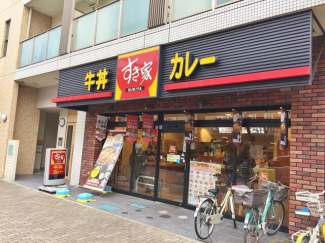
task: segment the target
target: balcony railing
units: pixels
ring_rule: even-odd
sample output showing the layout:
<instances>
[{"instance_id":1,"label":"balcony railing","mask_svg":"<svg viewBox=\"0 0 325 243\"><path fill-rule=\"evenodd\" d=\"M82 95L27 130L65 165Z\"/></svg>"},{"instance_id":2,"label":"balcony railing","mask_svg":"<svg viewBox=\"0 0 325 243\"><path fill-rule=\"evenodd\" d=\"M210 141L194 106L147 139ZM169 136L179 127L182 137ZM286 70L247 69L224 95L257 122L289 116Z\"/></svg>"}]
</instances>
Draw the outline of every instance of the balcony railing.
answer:
<instances>
[{"instance_id":1,"label":"balcony railing","mask_svg":"<svg viewBox=\"0 0 325 243\"><path fill-rule=\"evenodd\" d=\"M150 0L118 0L75 19L74 24L73 37L71 47L71 51L75 51L119 38L148 29L149 11ZM21 43L21 54L19 67L23 67L58 56L59 50L61 30L61 26L55 28ZM229 4L242 0L173 0L172 2L169 21L177 21L177 20Z\"/></svg>"},{"instance_id":2,"label":"balcony railing","mask_svg":"<svg viewBox=\"0 0 325 243\"><path fill-rule=\"evenodd\" d=\"M61 33L61 25L46 32L25 41L21 43L21 51L19 67L22 67L36 63L58 56L59 52L59 48Z\"/></svg>"},{"instance_id":3,"label":"balcony railing","mask_svg":"<svg viewBox=\"0 0 325 243\"><path fill-rule=\"evenodd\" d=\"M75 20L75 36L73 49L77 50L81 49L112 40L147 29L148 27L149 0L123 0L123 3L117 1L103 7L80 17Z\"/></svg>"}]
</instances>

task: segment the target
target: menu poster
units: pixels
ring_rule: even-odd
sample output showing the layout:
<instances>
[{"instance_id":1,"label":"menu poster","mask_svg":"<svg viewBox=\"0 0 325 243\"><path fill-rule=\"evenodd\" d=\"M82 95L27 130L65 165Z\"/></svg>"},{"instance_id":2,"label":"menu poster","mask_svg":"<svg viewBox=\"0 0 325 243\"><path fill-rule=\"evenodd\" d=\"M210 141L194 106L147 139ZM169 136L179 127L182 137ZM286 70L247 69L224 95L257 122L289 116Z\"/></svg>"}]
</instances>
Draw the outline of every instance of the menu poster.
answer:
<instances>
[{"instance_id":1,"label":"menu poster","mask_svg":"<svg viewBox=\"0 0 325 243\"><path fill-rule=\"evenodd\" d=\"M283 151L284 150L287 148L288 144L288 113L285 109L281 109L281 119L280 136L280 147Z\"/></svg>"},{"instance_id":2,"label":"menu poster","mask_svg":"<svg viewBox=\"0 0 325 243\"><path fill-rule=\"evenodd\" d=\"M234 110L233 111L233 130L232 132L233 144L237 147L241 146L242 134L242 113L240 111Z\"/></svg>"},{"instance_id":3,"label":"menu poster","mask_svg":"<svg viewBox=\"0 0 325 243\"><path fill-rule=\"evenodd\" d=\"M118 134L114 136L108 136L105 142L102 150L95 164L94 168L91 172L84 186L83 187L88 189L101 191L105 188L108 181L118 159L124 144L123 139L123 134Z\"/></svg>"},{"instance_id":4,"label":"menu poster","mask_svg":"<svg viewBox=\"0 0 325 243\"><path fill-rule=\"evenodd\" d=\"M151 142L154 135L153 134L154 121L154 117L153 115L143 114L142 127L142 138L144 142L149 143Z\"/></svg>"},{"instance_id":5,"label":"menu poster","mask_svg":"<svg viewBox=\"0 0 325 243\"><path fill-rule=\"evenodd\" d=\"M104 140L106 136L106 132L107 128L108 117L100 116L98 114L97 118L96 129L96 135L95 133L96 138L100 141Z\"/></svg>"},{"instance_id":6,"label":"menu poster","mask_svg":"<svg viewBox=\"0 0 325 243\"><path fill-rule=\"evenodd\" d=\"M188 203L194 205L195 205L200 202L199 201L199 196L204 195L208 195L208 189L213 189L215 188L213 175L219 170L220 170L220 165L213 163L207 163L194 161L190 161L190 171L189 188Z\"/></svg>"},{"instance_id":7,"label":"menu poster","mask_svg":"<svg viewBox=\"0 0 325 243\"><path fill-rule=\"evenodd\" d=\"M137 141L138 129L138 116L130 115L126 115L126 136L125 140L131 143Z\"/></svg>"},{"instance_id":8,"label":"menu poster","mask_svg":"<svg viewBox=\"0 0 325 243\"><path fill-rule=\"evenodd\" d=\"M189 144L191 144L193 142L194 136L194 113L186 112L185 117L185 141Z\"/></svg>"}]
</instances>

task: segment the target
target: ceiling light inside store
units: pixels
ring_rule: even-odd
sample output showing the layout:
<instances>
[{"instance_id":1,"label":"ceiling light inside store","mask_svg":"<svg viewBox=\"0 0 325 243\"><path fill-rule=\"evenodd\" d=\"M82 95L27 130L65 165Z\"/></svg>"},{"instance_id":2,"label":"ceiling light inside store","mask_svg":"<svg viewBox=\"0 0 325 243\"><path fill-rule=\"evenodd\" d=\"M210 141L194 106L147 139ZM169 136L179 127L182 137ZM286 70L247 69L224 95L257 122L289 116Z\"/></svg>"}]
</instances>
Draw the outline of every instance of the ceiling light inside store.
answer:
<instances>
[{"instance_id":1,"label":"ceiling light inside store","mask_svg":"<svg viewBox=\"0 0 325 243\"><path fill-rule=\"evenodd\" d=\"M233 114L228 113L224 115L228 116L231 116Z\"/></svg>"}]
</instances>

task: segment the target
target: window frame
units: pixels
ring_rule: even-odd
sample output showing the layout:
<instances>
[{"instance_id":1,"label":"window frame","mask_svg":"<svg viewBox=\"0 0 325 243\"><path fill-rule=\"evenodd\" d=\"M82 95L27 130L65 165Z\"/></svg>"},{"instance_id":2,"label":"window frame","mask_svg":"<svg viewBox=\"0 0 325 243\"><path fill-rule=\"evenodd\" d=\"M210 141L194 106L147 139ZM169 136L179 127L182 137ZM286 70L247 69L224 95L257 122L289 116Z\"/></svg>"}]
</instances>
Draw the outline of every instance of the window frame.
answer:
<instances>
[{"instance_id":1,"label":"window frame","mask_svg":"<svg viewBox=\"0 0 325 243\"><path fill-rule=\"evenodd\" d=\"M170 13L170 22L173 22L185 19L186 18L187 18L200 14L210 11L214 9L214 7L216 0L211 0L211 5L209 9L205 10L192 14L176 19L174 19L174 10L175 0L171 0Z\"/></svg>"},{"instance_id":2,"label":"window frame","mask_svg":"<svg viewBox=\"0 0 325 243\"><path fill-rule=\"evenodd\" d=\"M10 30L11 23L11 19L10 19L5 22L5 31L4 40L3 44L2 57L6 57L8 49L9 40Z\"/></svg>"}]
</instances>

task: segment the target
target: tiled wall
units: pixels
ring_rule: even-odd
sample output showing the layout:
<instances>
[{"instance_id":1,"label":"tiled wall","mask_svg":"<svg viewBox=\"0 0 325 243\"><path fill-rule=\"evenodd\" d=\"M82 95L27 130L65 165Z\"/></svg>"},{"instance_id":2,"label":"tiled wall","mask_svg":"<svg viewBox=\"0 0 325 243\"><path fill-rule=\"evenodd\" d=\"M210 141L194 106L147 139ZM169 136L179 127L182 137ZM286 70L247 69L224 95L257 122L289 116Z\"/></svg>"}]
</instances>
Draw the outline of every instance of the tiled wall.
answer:
<instances>
[{"instance_id":1,"label":"tiled wall","mask_svg":"<svg viewBox=\"0 0 325 243\"><path fill-rule=\"evenodd\" d=\"M50 29L52 25L52 18L49 16L35 10L33 10L32 13L32 15L30 27L29 38L32 37L33 37Z\"/></svg>"},{"instance_id":2,"label":"tiled wall","mask_svg":"<svg viewBox=\"0 0 325 243\"><path fill-rule=\"evenodd\" d=\"M17 99L18 95L18 84L12 80L14 80L14 73L17 67L17 62L19 55L19 45L21 33L27 29L22 27L27 25L27 20L28 16L25 15L23 1L15 0L10 1L2 1L0 5L0 47L1 49L0 53L2 54L3 43L5 30L5 21L11 20L10 32L7 56L0 58L0 82L1 86L0 91L0 112L8 114L8 119L5 123L0 120L0 178L3 178L4 174L6 149L7 148L8 140L12 140L15 120Z\"/></svg>"},{"instance_id":3,"label":"tiled wall","mask_svg":"<svg viewBox=\"0 0 325 243\"><path fill-rule=\"evenodd\" d=\"M251 91L200 96L182 97L178 98L143 100L124 102L119 102L114 105L94 105L89 107L87 115L85 137L80 179L80 184L84 183L96 160L99 154L100 145L95 136L95 131L96 115L109 109L112 113L120 112L124 113L138 111L143 112L145 105L149 102L154 106L154 110L172 110L199 109L199 103L203 100L207 101L206 109L211 108L227 108L240 107L280 105L291 104L291 138L290 155L291 153L290 182L291 191L290 200L289 231L292 233L300 228L305 227L301 219L294 214L295 210L302 207L302 203L295 200L295 191L302 190L320 191L324 190L324 165L325 155L324 153L325 127L325 49L324 48L322 55L318 65L314 80L312 85L288 88ZM322 39L320 38L314 38L314 61L319 51Z\"/></svg>"},{"instance_id":4,"label":"tiled wall","mask_svg":"<svg viewBox=\"0 0 325 243\"><path fill-rule=\"evenodd\" d=\"M323 4L325 4L325 0L243 0L226 6L187 18L156 28L138 33L115 40L78 51L49 60L17 70L15 74L15 80L57 70L71 67L112 57L125 53L141 49L152 46L163 44L222 30L228 29L278 16L287 14L306 9Z\"/></svg>"},{"instance_id":5,"label":"tiled wall","mask_svg":"<svg viewBox=\"0 0 325 243\"><path fill-rule=\"evenodd\" d=\"M40 114L40 110L36 108L37 98L37 94L38 90L35 88L24 86L20 86L19 89L18 100L17 104L15 124L14 131L14 139L19 141L19 150L16 174L33 174L34 170L35 155L36 149L38 131Z\"/></svg>"}]
</instances>

